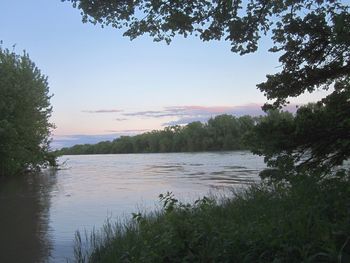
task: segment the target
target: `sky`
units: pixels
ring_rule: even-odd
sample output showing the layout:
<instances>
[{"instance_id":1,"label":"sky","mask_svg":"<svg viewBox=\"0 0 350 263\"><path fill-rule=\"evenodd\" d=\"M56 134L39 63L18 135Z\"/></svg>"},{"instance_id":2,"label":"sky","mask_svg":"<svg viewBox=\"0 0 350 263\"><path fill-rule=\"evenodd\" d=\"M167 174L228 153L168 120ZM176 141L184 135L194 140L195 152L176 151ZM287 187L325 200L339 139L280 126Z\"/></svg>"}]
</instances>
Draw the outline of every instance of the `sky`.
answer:
<instances>
[{"instance_id":1,"label":"sky","mask_svg":"<svg viewBox=\"0 0 350 263\"><path fill-rule=\"evenodd\" d=\"M257 88L256 84L265 81L267 75L279 71L278 55L267 52L270 43L269 39L262 40L258 52L243 56L230 52L230 43L222 41L203 42L195 37L184 38L176 37L170 45L155 42L147 35L132 41L122 36L123 31L82 23L80 12L69 3L58 0L0 0L0 38L3 42L2 46L20 54L25 49L44 75L48 76L53 110L51 121L57 126L53 133L53 147L57 148L78 143L93 143L103 140L109 140L121 135L131 135L155 129L161 129L166 125L183 124L196 120L205 121L211 117L225 113L241 116L245 114L258 115L262 113L260 108L267 100ZM291 100L292 105L299 105L318 100L326 94L322 90Z\"/></svg>"}]
</instances>

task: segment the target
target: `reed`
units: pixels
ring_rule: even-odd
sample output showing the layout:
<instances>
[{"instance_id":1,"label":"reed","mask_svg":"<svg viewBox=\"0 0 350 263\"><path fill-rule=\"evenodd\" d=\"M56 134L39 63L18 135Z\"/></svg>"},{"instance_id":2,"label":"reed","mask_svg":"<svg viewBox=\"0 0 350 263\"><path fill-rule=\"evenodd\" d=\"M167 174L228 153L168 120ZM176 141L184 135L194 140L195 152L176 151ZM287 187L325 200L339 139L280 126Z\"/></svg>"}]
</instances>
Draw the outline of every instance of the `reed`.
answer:
<instances>
[{"instance_id":1,"label":"reed","mask_svg":"<svg viewBox=\"0 0 350 263\"><path fill-rule=\"evenodd\" d=\"M101 230L95 231L86 239L89 243L89 248L84 251L79 231L77 235L76 254L75 262L350 262L350 174L343 171L331 177L319 180L306 176L292 184L286 183L268 184L264 182L250 187L228 198L203 198L191 204L185 204L180 202L170 193L159 195L164 207L160 210L146 214L142 213L134 213L131 221L112 223L109 220Z\"/></svg>"}]
</instances>

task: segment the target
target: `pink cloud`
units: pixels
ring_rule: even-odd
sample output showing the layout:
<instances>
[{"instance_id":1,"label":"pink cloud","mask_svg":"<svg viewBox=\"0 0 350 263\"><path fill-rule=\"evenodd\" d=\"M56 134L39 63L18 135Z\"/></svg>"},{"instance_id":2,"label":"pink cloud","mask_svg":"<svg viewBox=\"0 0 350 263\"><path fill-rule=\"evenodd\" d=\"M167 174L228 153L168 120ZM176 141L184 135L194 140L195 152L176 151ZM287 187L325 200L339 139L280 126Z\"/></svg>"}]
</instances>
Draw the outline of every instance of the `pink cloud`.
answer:
<instances>
[{"instance_id":1,"label":"pink cloud","mask_svg":"<svg viewBox=\"0 0 350 263\"><path fill-rule=\"evenodd\" d=\"M115 109L101 109L97 110L84 110L81 112L88 113L114 113L123 112L123 110Z\"/></svg>"},{"instance_id":2,"label":"pink cloud","mask_svg":"<svg viewBox=\"0 0 350 263\"><path fill-rule=\"evenodd\" d=\"M255 116L264 114L261 108L262 105L253 103L249 104L235 106L198 106L200 105L172 106L164 107L164 110L154 111L144 111L124 113L124 116L140 117L153 118L163 118L168 117L187 118L187 119L196 117L202 119L205 117L210 117L215 116L221 114L230 114L238 116L247 115L251 115ZM296 108L295 105L288 105L285 109L290 111L295 112Z\"/></svg>"}]
</instances>

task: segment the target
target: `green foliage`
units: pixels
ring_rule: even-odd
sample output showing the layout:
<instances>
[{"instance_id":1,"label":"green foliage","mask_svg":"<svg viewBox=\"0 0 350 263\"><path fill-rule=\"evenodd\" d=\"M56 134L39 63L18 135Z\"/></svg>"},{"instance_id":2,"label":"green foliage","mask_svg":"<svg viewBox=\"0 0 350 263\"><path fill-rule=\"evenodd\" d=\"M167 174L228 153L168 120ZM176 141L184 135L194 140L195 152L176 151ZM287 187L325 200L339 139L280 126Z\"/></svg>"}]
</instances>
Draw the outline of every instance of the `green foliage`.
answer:
<instances>
[{"instance_id":1,"label":"green foliage","mask_svg":"<svg viewBox=\"0 0 350 263\"><path fill-rule=\"evenodd\" d=\"M288 174L295 170L307 169L312 170L320 170L325 173L334 167L343 164L344 161L350 158L350 87L349 83L344 81L335 85L335 92L328 96L318 103L306 105L299 108L295 116L287 112L274 111L270 111L267 116L261 118L255 128L250 131L246 136L246 143L249 144L254 153L265 156L265 160L270 167L278 168Z\"/></svg>"},{"instance_id":2,"label":"green foliage","mask_svg":"<svg viewBox=\"0 0 350 263\"><path fill-rule=\"evenodd\" d=\"M231 150L241 150L246 148L242 140L245 134L253 128L255 123L258 118L254 118L249 116L245 116L237 118L230 115L221 115L210 119L206 125L200 122L193 122L185 126L171 126L159 131L156 130L131 137L127 136L123 136L111 142L101 142L94 145L76 145L72 147L61 149L58 153L63 155L74 154L103 154L126 153L145 153L168 152L187 152L208 151Z\"/></svg>"},{"instance_id":3,"label":"green foliage","mask_svg":"<svg viewBox=\"0 0 350 263\"><path fill-rule=\"evenodd\" d=\"M40 166L48 164L55 165L55 157L49 153L49 141L50 129L54 126L48 122L52 111L50 104L50 99L47 79L34 64L26 53L21 56L0 47L0 175L11 175L24 172L28 170L39 169Z\"/></svg>"},{"instance_id":4,"label":"green foliage","mask_svg":"<svg viewBox=\"0 0 350 263\"><path fill-rule=\"evenodd\" d=\"M306 175L300 176L302 179L291 184L279 183L270 185L262 184L253 186L234 195L234 197L217 200L210 198L205 198L198 200L193 204L184 204L175 199L171 193L159 196L164 205L161 211L146 215L140 213L134 214L132 221L123 224L119 223L115 225L107 224L101 232L93 234L92 250L84 252L81 241L76 247L77 255L76 262L348 262L350 258L350 213L348 207L350 200L350 172L341 171L320 181Z\"/></svg>"}]
</instances>

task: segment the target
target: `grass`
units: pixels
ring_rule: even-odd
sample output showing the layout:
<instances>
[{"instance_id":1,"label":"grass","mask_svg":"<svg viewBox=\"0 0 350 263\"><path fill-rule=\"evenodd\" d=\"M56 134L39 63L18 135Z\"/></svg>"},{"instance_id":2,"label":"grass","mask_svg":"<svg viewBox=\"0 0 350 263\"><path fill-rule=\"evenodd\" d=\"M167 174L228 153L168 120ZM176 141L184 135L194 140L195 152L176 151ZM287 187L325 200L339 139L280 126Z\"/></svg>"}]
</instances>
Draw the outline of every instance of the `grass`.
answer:
<instances>
[{"instance_id":1,"label":"grass","mask_svg":"<svg viewBox=\"0 0 350 263\"><path fill-rule=\"evenodd\" d=\"M108 222L102 230L93 232L89 238L90 248L84 252L80 233L76 233L75 262L350 262L350 176L344 172L322 180L316 180L311 177L306 177L291 184L284 183L272 184L263 183L252 186L230 198L221 199L205 198L198 200L193 204L184 204L179 202L169 193L160 196L164 206L162 210L150 213L145 215L140 213L133 214L133 219L127 222L113 224Z\"/></svg>"}]
</instances>

